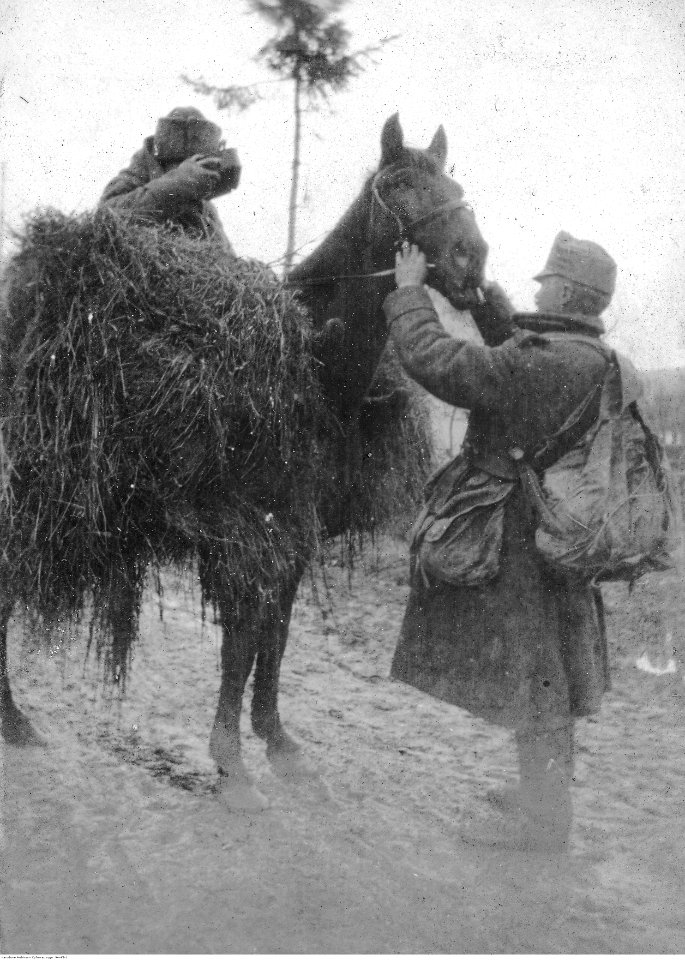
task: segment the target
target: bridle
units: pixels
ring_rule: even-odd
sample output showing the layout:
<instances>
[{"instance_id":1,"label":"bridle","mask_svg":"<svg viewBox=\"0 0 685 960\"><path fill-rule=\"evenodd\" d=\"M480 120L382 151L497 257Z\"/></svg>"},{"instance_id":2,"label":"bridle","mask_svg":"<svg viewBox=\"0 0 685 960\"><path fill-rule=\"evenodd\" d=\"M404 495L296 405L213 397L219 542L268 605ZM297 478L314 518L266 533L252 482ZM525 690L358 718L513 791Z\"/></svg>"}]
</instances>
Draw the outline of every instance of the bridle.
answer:
<instances>
[{"instance_id":1,"label":"bridle","mask_svg":"<svg viewBox=\"0 0 685 960\"><path fill-rule=\"evenodd\" d=\"M473 210L469 203L462 199L455 199L439 204L430 211L408 223L404 224L399 214L383 199L379 187L379 181L399 179L414 168L404 167L399 170L381 170L376 173L371 184L372 201L397 224L398 237L394 244L395 249L399 249L410 243L413 230L453 210L464 209L473 215ZM370 279L394 275L395 267L390 268L367 273L345 274L311 278L290 283L285 280L285 286L305 286L329 283L336 280L353 279ZM428 263L428 269L434 268L434 264ZM373 207L371 217L373 221Z\"/></svg>"},{"instance_id":2,"label":"bridle","mask_svg":"<svg viewBox=\"0 0 685 960\"><path fill-rule=\"evenodd\" d=\"M436 206L432 210L408 223L404 224L399 214L383 199L379 187L379 180L392 180L401 178L407 171L413 169L408 167L395 171L381 170L374 176L371 186L372 198L384 212L396 222L398 230L398 238L394 245L399 247L406 243L411 242L411 233L416 227L430 222L448 212L458 209L465 209L473 216L473 208L462 198L450 200Z\"/></svg>"}]
</instances>

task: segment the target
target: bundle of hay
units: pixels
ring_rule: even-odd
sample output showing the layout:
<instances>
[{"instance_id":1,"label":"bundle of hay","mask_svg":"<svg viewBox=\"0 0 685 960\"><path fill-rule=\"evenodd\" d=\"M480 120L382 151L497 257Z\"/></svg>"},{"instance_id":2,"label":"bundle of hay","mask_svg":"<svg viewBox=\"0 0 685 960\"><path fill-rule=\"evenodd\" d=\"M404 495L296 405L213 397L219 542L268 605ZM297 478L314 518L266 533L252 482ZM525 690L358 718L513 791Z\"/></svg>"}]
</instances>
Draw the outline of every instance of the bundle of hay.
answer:
<instances>
[{"instance_id":1,"label":"bundle of hay","mask_svg":"<svg viewBox=\"0 0 685 960\"><path fill-rule=\"evenodd\" d=\"M6 275L1 330L3 435L12 468L5 463L3 538L14 590L46 617L79 612L88 592L104 588L123 557L138 557L140 564L182 561L201 544L229 567L236 598L252 592L294 554L306 554L316 530L315 514L323 412L310 350L310 322L291 294L260 264L229 260L221 248L174 233L134 224L105 211L74 218L51 212L34 216L27 224L19 250Z\"/></svg>"},{"instance_id":2,"label":"bundle of hay","mask_svg":"<svg viewBox=\"0 0 685 960\"><path fill-rule=\"evenodd\" d=\"M331 472L327 439L334 431L320 397L309 317L289 290L264 265L227 258L224 250L177 232L142 226L108 210L71 218L50 210L31 217L4 278L0 331L2 436L3 440L0 528L10 592L45 620L78 615L90 598L99 614L121 569L132 570L138 594L148 566L199 560L204 599L238 604L245 598L266 599L265 589L296 558L310 558L318 533L317 505L327 485L334 497L339 488ZM415 501L427 467L427 434L402 397L381 422L372 416L365 431L350 520L355 530L388 520L398 502ZM375 392L393 394L390 367L386 363Z\"/></svg>"}]
</instances>

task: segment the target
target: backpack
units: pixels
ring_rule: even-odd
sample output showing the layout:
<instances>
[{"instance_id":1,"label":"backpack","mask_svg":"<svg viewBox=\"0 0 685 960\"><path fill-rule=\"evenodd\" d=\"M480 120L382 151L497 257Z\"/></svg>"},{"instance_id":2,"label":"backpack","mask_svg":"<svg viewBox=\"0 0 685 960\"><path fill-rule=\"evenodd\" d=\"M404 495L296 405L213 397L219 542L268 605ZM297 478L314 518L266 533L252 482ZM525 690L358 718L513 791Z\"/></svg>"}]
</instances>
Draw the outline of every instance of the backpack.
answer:
<instances>
[{"instance_id":1,"label":"backpack","mask_svg":"<svg viewBox=\"0 0 685 960\"><path fill-rule=\"evenodd\" d=\"M599 417L572 447L543 471L541 480L535 463L571 434L598 393L595 388L574 411L558 431L527 461L521 450L510 451L517 464L522 484L537 514L536 548L551 567L597 582L611 580L634 580L651 571L664 570L676 566L680 539L680 520L673 483L662 446L642 416L637 402L642 390L633 365L597 339L573 334L546 334L536 339L583 342L600 351L607 361L607 371L600 390Z\"/></svg>"}]
</instances>

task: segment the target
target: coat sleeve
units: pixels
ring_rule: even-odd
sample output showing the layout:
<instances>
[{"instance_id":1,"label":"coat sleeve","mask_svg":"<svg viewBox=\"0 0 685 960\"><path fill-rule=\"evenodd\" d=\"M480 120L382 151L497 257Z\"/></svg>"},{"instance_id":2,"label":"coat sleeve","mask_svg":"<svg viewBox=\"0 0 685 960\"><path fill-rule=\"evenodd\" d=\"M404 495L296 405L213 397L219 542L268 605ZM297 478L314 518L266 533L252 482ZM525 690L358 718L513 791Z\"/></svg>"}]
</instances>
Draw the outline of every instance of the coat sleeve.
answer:
<instances>
[{"instance_id":1,"label":"coat sleeve","mask_svg":"<svg viewBox=\"0 0 685 960\"><path fill-rule=\"evenodd\" d=\"M525 359L511 340L499 347L490 348L454 338L445 331L426 291L421 287L402 287L392 292L385 300L384 309L390 328L390 334L405 369L409 375L429 392L446 403L467 409L477 407L496 410L509 402Z\"/></svg>"},{"instance_id":2,"label":"coat sleeve","mask_svg":"<svg viewBox=\"0 0 685 960\"><path fill-rule=\"evenodd\" d=\"M156 220L173 219L185 204L197 202L194 192L189 189L175 169L157 176L152 176L138 153L132 160L131 164L110 181L103 192L99 205L138 213Z\"/></svg>"}]
</instances>

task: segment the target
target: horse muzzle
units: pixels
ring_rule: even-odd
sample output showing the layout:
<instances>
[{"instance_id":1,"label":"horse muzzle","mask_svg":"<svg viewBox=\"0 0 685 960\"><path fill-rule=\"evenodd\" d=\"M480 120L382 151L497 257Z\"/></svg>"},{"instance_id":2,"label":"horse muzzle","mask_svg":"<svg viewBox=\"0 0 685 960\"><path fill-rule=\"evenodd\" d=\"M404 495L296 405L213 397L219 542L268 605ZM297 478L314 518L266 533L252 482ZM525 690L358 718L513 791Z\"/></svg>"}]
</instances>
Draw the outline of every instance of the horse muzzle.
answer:
<instances>
[{"instance_id":1,"label":"horse muzzle","mask_svg":"<svg viewBox=\"0 0 685 960\"><path fill-rule=\"evenodd\" d=\"M443 262L436 264L431 283L439 292L443 294L456 309L466 310L478 305L479 301L478 292L483 279L483 271L480 264L476 264L472 258L457 253Z\"/></svg>"}]
</instances>

